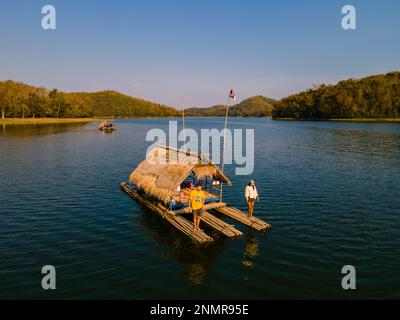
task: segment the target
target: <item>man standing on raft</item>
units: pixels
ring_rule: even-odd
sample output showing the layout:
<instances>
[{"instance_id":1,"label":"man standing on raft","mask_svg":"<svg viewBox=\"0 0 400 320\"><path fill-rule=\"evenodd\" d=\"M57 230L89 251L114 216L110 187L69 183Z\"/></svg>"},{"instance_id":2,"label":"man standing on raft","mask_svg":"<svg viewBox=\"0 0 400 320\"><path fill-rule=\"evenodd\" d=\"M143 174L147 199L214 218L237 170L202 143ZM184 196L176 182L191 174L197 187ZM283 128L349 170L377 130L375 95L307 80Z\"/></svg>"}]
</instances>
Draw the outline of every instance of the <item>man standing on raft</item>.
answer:
<instances>
[{"instance_id":1,"label":"man standing on raft","mask_svg":"<svg viewBox=\"0 0 400 320\"><path fill-rule=\"evenodd\" d=\"M189 199L189 208L192 212L193 213L194 225L194 232L200 230L200 221L204 210L204 206L205 194L202 190L202 186L200 182L198 182L195 187L195 189L191 191Z\"/></svg>"},{"instance_id":2,"label":"man standing on raft","mask_svg":"<svg viewBox=\"0 0 400 320\"><path fill-rule=\"evenodd\" d=\"M254 215L253 217L254 211L254 204L258 198L258 194L257 189L255 186L254 180L250 180L250 181L247 187L246 185L245 194L246 200L248 204L248 217L250 220L254 220Z\"/></svg>"}]
</instances>

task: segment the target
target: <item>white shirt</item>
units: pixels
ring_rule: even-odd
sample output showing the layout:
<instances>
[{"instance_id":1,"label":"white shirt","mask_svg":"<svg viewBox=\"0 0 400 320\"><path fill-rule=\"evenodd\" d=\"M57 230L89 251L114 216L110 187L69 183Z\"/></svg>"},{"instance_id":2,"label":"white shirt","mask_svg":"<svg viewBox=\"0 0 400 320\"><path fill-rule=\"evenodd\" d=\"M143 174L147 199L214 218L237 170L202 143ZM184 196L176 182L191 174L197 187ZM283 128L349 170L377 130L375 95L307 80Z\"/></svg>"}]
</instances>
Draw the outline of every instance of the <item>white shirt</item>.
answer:
<instances>
[{"instance_id":1,"label":"white shirt","mask_svg":"<svg viewBox=\"0 0 400 320\"><path fill-rule=\"evenodd\" d=\"M255 199L258 197L258 193L256 188L254 185L254 188L250 186L247 186L245 190L245 196L246 198Z\"/></svg>"}]
</instances>

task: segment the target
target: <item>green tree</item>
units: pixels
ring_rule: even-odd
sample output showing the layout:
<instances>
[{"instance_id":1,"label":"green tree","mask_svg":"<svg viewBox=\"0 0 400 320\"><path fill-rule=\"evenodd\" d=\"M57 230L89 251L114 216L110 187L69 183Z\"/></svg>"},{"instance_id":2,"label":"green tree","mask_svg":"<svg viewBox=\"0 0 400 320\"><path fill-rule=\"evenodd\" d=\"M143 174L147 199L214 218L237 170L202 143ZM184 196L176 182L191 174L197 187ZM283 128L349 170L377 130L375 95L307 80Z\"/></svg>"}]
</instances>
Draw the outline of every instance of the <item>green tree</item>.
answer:
<instances>
[{"instance_id":1,"label":"green tree","mask_svg":"<svg viewBox=\"0 0 400 320\"><path fill-rule=\"evenodd\" d=\"M285 98L275 103L273 111L273 118L279 118L325 119L334 118L350 118L354 117L365 118L374 118L399 117L400 111L399 97L400 89L400 72L393 72L388 74L372 76L361 79L351 79L339 82L335 87L331 85L327 86L323 85Z\"/></svg>"},{"instance_id":2,"label":"green tree","mask_svg":"<svg viewBox=\"0 0 400 320\"><path fill-rule=\"evenodd\" d=\"M68 111L70 105L65 99L64 94L59 92L57 89L52 89L54 90L50 91L49 95L51 110L54 116L58 118L60 117L64 117Z\"/></svg>"},{"instance_id":3,"label":"green tree","mask_svg":"<svg viewBox=\"0 0 400 320\"><path fill-rule=\"evenodd\" d=\"M29 92L28 105L28 106L32 116L32 118L39 117L42 115L43 107L43 101L40 96L37 92L31 92L30 94Z\"/></svg>"}]
</instances>

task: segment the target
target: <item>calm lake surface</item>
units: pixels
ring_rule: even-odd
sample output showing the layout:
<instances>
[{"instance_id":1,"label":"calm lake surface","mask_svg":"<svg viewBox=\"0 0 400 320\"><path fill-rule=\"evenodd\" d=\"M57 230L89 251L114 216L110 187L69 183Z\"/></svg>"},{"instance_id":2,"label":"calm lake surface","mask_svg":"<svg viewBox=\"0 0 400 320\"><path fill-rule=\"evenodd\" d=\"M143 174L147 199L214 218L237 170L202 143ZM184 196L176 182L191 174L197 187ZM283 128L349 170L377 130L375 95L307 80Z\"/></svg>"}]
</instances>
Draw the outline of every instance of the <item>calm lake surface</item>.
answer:
<instances>
[{"instance_id":1,"label":"calm lake surface","mask_svg":"<svg viewBox=\"0 0 400 320\"><path fill-rule=\"evenodd\" d=\"M266 234L254 232L235 222L236 227L244 232L243 238L231 240L207 230L216 240L214 244L204 248L199 248L157 216L145 209L120 190L119 183L126 180L137 164L141 162L150 143L145 141L146 132L152 128L167 129L168 119L117 120L118 131L109 134L100 133L96 124L0 126L0 298L135 299L164 298L176 299L199 298L256 298L261 299L318 298L400 298L400 124L304 122L279 122L266 119L230 119L230 128L255 128L256 153L254 177L261 197L260 203L256 204L256 214L273 225L272 230ZM243 193L249 176L234 176L234 166L225 166L234 186L225 188L225 200L242 209L246 208ZM53 264L57 270L57 289L52 292L41 290L41 267ZM344 291L341 286L343 265L354 265L357 271L357 291ZM194 129L223 127L223 118L200 119L187 119L187 126Z\"/></svg>"}]
</instances>

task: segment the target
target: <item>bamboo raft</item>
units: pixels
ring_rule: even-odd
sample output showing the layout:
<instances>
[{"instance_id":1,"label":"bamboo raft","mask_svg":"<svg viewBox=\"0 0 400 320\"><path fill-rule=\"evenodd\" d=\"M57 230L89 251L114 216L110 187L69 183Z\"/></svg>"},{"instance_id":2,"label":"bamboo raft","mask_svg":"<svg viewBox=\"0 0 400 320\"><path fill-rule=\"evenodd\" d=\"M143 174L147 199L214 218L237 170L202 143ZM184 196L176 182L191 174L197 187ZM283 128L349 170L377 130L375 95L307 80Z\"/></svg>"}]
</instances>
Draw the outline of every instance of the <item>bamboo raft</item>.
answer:
<instances>
[{"instance_id":1,"label":"bamboo raft","mask_svg":"<svg viewBox=\"0 0 400 320\"><path fill-rule=\"evenodd\" d=\"M165 219L180 231L191 238L195 242L201 244L205 244L213 242L213 238L209 236L203 231L198 231L195 233L193 233L193 223L183 217L179 215L174 215L159 203L152 202L147 199L143 197L135 190L131 190L125 183L121 183L120 187L130 196L136 200L143 204L151 210L159 215L164 219Z\"/></svg>"},{"instance_id":2,"label":"bamboo raft","mask_svg":"<svg viewBox=\"0 0 400 320\"><path fill-rule=\"evenodd\" d=\"M219 213L258 231L267 231L272 226L258 218L249 219L245 213L234 207L222 202L222 183L231 185L230 181L212 161L202 155L163 146L158 146L149 153L144 161L140 163L130 177L129 183L120 183L120 188L133 198L160 216L193 241L199 244L209 244L215 240L202 230L193 231L194 227L189 208L190 194L193 189L193 181L204 188L204 211L201 219L201 223L227 237L232 238L240 237L244 234L233 225L218 218L212 213ZM171 163L178 155L180 161Z\"/></svg>"},{"instance_id":3,"label":"bamboo raft","mask_svg":"<svg viewBox=\"0 0 400 320\"><path fill-rule=\"evenodd\" d=\"M216 230L217 230L226 236L232 238L239 237L243 235L243 233L239 230L237 230L234 226L227 223L217 218L205 210L200 220L210 227Z\"/></svg>"},{"instance_id":4,"label":"bamboo raft","mask_svg":"<svg viewBox=\"0 0 400 320\"><path fill-rule=\"evenodd\" d=\"M265 231L270 229L271 225L257 218L250 220L245 213L234 207L228 207L226 203L215 203L204 206L204 212L201 221L211 228L230 238L242 237L243 233L232 225L216 217L206 210L214 210L227 216L241 223L258 231ZM193 230L193 223L181 215L190 213L189 209L185 208L177 211L169 211L160 203L151 201L140 195L136 189L131 190L126 183L121 183L120 188L130 196L154 212L173 225L177 229L189 237L193 241L199 244L205 244L213 242L214 239L201 230L194 233Z\"/></svg>"},{"instance_id":5,"label":"bamboo raft","mask_svg":"<svg viewBox=\"0 0 400 320\"><path fill-rule=\"evenodd\" d=\"M104 121L99 124L99 130L106 132L111 132L115 130L116 130L115 124L110 120L106 120L108 121Z\"/></svg>"},{"instance_id":6,"label":"bamboo raft","mask_svg":"<svg viewBox=\"0 0 400 320\"><path fill-rule=\"evenodd\" d=\"M110 128L102 127L104 128L99 128L100 131L109 132L111 132L117 130L115 127L108 127Z\"/></svg>"},{"instance_id":7,"label":"bamboo raft","mask_svg":"<svg viewBox=\"0 0 400 320\"><path fill-rule=\"evenodd\" d=\"M258 218L254 218L254 220L249 219L247 215L240 210L234 207L229 206L225 206L221 207L217 207L215 210L231 218L240 222L245 225L250 227L258 231L266 231L270 229L271 229L271 225Z\"/></svg>"}]
</instances>

